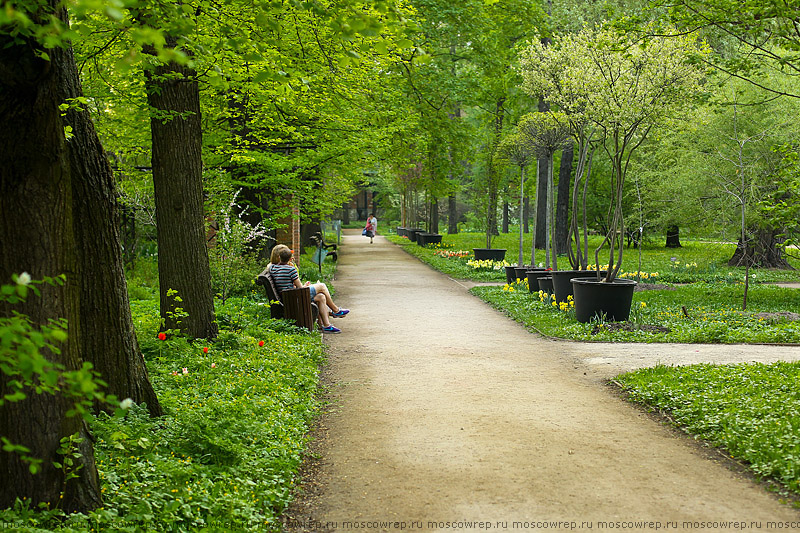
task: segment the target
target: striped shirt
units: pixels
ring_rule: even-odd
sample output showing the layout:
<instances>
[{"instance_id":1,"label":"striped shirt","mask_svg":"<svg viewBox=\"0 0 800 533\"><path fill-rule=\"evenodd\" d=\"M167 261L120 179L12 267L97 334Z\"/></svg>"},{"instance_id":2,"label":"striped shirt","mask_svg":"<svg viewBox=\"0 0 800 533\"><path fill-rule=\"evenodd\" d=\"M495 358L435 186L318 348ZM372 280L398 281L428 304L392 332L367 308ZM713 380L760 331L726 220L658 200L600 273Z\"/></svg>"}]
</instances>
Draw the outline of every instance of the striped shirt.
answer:
<instances>
[{"instance_id":1,"label":"striped shirt","mask_svg":"<svg viewBox=\"0 0 800 533\"><path fill-rule=\"evenodd\" d=\"M273 278L276 290L280 293L288 289L294 288L294 280L300 278L297 269L293 265L285 264L273 264L270 269L270 272Z\"/></svg>"}]
</instances>

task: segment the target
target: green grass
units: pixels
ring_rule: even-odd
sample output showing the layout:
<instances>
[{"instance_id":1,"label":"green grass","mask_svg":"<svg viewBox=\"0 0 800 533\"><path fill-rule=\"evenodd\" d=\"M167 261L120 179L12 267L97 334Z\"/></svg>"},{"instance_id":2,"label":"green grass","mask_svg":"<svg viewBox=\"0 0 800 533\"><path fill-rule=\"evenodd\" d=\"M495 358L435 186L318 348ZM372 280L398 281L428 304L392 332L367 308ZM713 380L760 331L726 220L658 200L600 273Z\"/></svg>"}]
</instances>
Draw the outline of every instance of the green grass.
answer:
<instances>
[{"instance_id":1,"label":"green grass","mask_svg":"<svg viewBox=\"0 0 800 533\"><path fill-rule=\"evenodd\" d=\"M628 393L631 400L668 412L674 422L690 433L726 450L732 457L749 464L754 473L762 478L778 482L795 495L800 494L800 389L796 386L800 378L800 363L780 363L771 364L703 365L676 368L660 366L623 375L617 378Z\"/></svg>"},{"instance_id":2,"label":"green grass","mask_svg":"<svg viewBox=\"0 0 800 533\"><path fill-rule=\"evenodd\" d=\"M642 272L659 274L650 282L685 283L699 281L735 282L744 279L744 267L727 267L727 262L733 254L736 245L720 243L684 240L681 248L666 249L661 243L645 243L642 249ZM408 252L437 269L454 277L476 281L505 281L504 270L499 270L493 273L479 272L467 267L465 259L444 259L434 255L436 248L468 251L485 246L484 236L476 233L462 233L454 235L444 235L442 245L438 247L422 248L402 237L389 234L388 239L401 246ZM789 257L789 261L797 270L754 269L755 282L800 281L800 261ZM506 261L515 265L518 254L518 235L512 232L495 237L492 248L506 248ZM624 253L623 270L632 275L639 271L639 249L627 248ZM526 262L530 262L530 233L525 238L524 256ZM569 269L569 263L566 256L558 256L559 269ZM537 263L544 262L544 250L537 250ZM591 237L589 247L599 245L600 237ZM599 256L602 262L609 261L605 251Z\"/></svg>"},{"instance_id":3,"label":"green grass","mask_svg":"<svg viewBox=\"0 0 800 533\"><path fill-rule=\"evenodd\" d=\"M280 516L290 500L310 424L317 411L318 368L325 358L320 336L269 318L269 307L259 293L230 298L216 306L222 332L214 343L190 342L180 336L162 341L157 338L159 322L157 292L144 288L132 292L146 298L131 300L138 337L151 379L166 414L158 419L149 418L144 407L134 406L123 419L100 415L91 423L104 503L102 508L91 513L66 516L58 509L29 509L23 504L0 512L0 522L19 531L150 531L156 523L159 531L279 531Z\"/></svg>"},{"instance_id":4,"label":"green grass","mask_svg":"<svg viewBox=\"0 0 800 533\"><path fill-rule=\"evenodd\" d=\"M474 287L472 292L530 329L551 337L585 341L631 342L728 343L800 343L800 321L792 321L785 318L759 316L759 313L777 313L788 310L800 310L800 290L768 286L751 286L748 310L741 312L741 285L697 283L672 289L635 292L629 328L617 328L609 324L595 323L583 324L574 320L574 311L557 309L548 299L541 301L538 294L529 294L524 285L515 285L516 290L510 291L498 286ZM670 331L659 331L651 326L666 328ZM686 307L687 317L681 308Z\"/></svg>"}]
</instances>

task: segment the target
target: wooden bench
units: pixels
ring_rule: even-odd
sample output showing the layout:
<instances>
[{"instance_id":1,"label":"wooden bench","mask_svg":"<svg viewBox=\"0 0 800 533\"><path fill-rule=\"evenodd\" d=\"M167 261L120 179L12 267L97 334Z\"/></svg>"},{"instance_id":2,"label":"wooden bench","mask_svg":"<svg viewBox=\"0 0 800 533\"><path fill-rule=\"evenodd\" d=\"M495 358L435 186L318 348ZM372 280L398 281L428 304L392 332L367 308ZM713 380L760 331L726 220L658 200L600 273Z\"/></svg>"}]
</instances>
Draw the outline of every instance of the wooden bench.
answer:
<instances>
[{"instance_id":1,"label":"wooden bench","mask_svg":"<svg viewBox=\"0 0 800 533\"><path fill-rule=\"evenodd\" d=\"M319 312L318 306L310 299L310 291L308 287L289 289L278 293L272 276L267 268L256 277L256 284L263 286L270 303L270 314L273 319L283 318L294 321L298 326L307 328L312 332Z\"/></svg>"}]
</instances>

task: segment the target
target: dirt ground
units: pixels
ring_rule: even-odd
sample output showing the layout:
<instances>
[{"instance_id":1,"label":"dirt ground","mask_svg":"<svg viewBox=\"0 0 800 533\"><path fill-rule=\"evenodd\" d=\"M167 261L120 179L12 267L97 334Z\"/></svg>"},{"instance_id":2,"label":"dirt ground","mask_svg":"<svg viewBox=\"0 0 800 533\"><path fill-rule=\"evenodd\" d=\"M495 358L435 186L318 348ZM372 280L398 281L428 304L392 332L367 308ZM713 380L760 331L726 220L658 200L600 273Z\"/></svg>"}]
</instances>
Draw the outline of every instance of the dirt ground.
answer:
<instances>
[{"instance_id":1,"label":"dirt ground","mask_svg":"<svg viewBox=\"0 0 800 533\"><path fill-rule=\"evenodd\" d=\"M304 475L303 492L285 515L286 531L564 531L580 529L641 531L672 530L741 531L800 530L800 512L785 504L716 451L711 451L622 399L607 380L624 371L660 363L678 365L702 362L800 360L799 347L583 343L548 340L530 333L467 292L466 286L430 269L378 236L373 244L358 234L347 232L339 259L335 300L352 312L336 322L344 333L325 336L331 353L324 375L329 404L316 429Z\"/></svg>"}]
</instances>

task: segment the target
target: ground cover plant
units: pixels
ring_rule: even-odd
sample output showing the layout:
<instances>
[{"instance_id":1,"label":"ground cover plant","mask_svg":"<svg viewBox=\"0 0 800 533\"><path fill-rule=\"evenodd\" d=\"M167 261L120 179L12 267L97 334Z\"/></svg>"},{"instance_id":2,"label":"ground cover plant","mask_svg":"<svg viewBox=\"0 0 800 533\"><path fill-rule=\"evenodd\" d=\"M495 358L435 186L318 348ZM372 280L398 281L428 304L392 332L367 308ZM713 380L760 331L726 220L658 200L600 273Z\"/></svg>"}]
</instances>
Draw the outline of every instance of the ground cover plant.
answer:
<instances>
[{"instance_id":1,"label":"ground cover plant","mask_svg":"<svg viewBox=\"0 0 800 533\"><path fill-rule=\"evenodd\" d=\"M671 367L659 366L622 375L617 377L631 400L668 413L674 423L694 435L722 448L734 458L747 463L760 478L778 482L796 496L800 491L800 394L796 385L800 377L800 364L779 362L771 364L699 365L684 367Z\"/></svg>"},{"instance_id":2,"label":"ground cover plant","mask_svg":"<svg viewBox=\"0 0 800 533\"><path fill-rule=\"evenodd\" d=\"M656 273L659 283L689 283L699 281L712 281L735 282L744 279L744 267L727 267L727 262L734 253L736 244L684 239L681 248L665 248L662 242L645 242L643 246L641 272ZM421 247L403 237L388 235L389 240L400 245L408 252L437 269L455 277L477 281L505 281L505 272L501 269L489 277L466 266L466 261L456 257L453 261L444 261L434 253L440 248L471 253L473 248L481 247L483 235L478 233L460 233L454 235L444 234L441 246ZM753 269L752 281L763 282L800 281L800 271L766 269ZM517 236L512 229L508 234L501 234L494 239L492 248L506 248L506 262L516 263ZM639 270L637 249L631 249L627 254L623 265L624 277L634 277ZM601 237L590 238L590 248L599 245ZM789 258L790 264L800 270L800 260ZM537 261L543 261L543 250L537 250ZM526 242L526 257L530 258L530 242Z\"/></svg>"},{"instance_id":3,"label":"ground cover plant","mask_svg":"<svg viewBox=\"0 0 800 533\"><path fill-rule=\"evenodd\" d=\"M279 531L279 516L289 502L311 420L317 411L318 368L325 358L320 337L282 321L271 321L268 302L255 286L245 297L232 296L216 306L221 335L214 341L190 341L178 335L159 334L158 291L154 287L154 268L142 266L131 281L131 306L140 343L154 388L165 411L164 417L150 418L143 406L131 405L123 418L99 414L91 422L104 506L90 513L65 516L56 503L33 510L21 501L13 509L0 510L0 524L13 531L146 531L158 524L158 531Z\"/></svg>"},{"instance_id":4,"label":"ground cover plant","mask_svg":"<svg viewBox=\"0 0 800 533\"><path fill-rule=\"evenodd\" d=\"M551 337L585 341L633 342L728 343L800 343L800 316L786 314L786 309L800 310L800 290L763 285L751 288L751 298L746 313L736 303L741 294L742 286L695 283L686 286L635 292L630 322L624 323L606 323L601 320L583 324L574 320L574 310L565 305L560 308L547 297L529 293L526 284L500 287L490 286L474 287L472 292L530 329Z\"/></svg>"}]
</instances>

